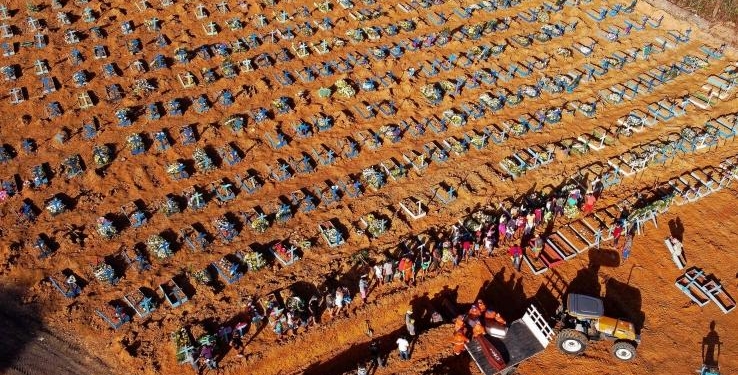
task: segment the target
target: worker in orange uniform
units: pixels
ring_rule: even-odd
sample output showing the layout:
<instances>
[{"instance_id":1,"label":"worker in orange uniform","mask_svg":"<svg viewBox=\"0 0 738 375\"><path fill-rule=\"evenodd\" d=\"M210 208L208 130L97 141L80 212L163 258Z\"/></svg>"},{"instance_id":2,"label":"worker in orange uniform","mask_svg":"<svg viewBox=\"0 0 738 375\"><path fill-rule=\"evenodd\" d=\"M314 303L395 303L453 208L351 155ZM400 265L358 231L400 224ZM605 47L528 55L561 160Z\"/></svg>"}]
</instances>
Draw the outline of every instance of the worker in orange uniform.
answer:
<instances>
[{"instance_id":1,"label":"worker in orange uniform","mask_svg":"<svg viewBox=\"0 0 738 375\"><path fill-rule=\"evenodd\" d=\"M456 319L454 321L454 332L458 332L462 330L465 330L465 324L464 319L462 315L458 315Z\"/></svg>"},{"instance_id":2,"label":"worker in orange uniform","mask_svg":"<svg viewBox=\"0 0 738 375\"><path fill-rule=\"evenodd\" d=\"M479 299L478 299L476 303L476 305L480 312L484 313L487 309L486 305L483 300Z\"/></svg>"},{"instance_id":3,"label":"worker in orange uniform","mask_svg":"<svg viewBox=\"0 0 738 375\"><path fill-rule=\"evenodd\" d=\"M455 355L459 355L460 354L464 351L465 347L464 345L470 340L461 332L456 332L454 335L452 343L453 343L453 351Z\"/></svg>"},{"instance_id":4,"label":"worker in orange uniform","mask_svg":"<svg viewBox=\"0 0 738 375\"><path fill-rule=\"evenodd\" d=\"M498 313L491 309L487 309L489 310L486 310L484 315L485 321L488 324L493 322L493 321L498 323L504 326L506 323L505 319Z\"/></svg>"},{"instance_id":5,"label":"worker in orange uniform","mask_svg":"<svg viewBox=\"0 0 738 375\"><path fill-rule=\"evenodd\" d=\"M481 316L483 312L476 304L472 304L469 311L467 315L470 321L471 320L478 320Z\"/></svg>"},{"instance_id":6,"label":"worker in orange uniform","mask_svg":"<svg viewBox=\"0 0 738 375\"><path fill-rule=\"evenodd\" d=\"M483 336L486 332L484 325L480 322L477 322L474 326L472 330L472 336L475 337Z\"/></svg>"}]
</instances>

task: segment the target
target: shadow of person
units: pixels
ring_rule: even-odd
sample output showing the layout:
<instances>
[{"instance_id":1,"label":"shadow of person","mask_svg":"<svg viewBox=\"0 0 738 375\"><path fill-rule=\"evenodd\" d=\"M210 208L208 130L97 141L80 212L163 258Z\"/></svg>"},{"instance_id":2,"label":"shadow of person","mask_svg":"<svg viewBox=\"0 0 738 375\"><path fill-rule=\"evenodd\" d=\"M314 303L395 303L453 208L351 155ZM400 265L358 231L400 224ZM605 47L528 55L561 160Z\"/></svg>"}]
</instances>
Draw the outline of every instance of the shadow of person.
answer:
<instances>
[{"instance_id":1,"label":"shadow of person","mask_svg":"<svg viewBox=\"0 0 738 375\"><path fill-rule=\"evenodd\" d=\"M672 236L681 242L682 240L683 242L684 228L683 224L679 216L675 219L669 220L669 223L668 223L671 236Z\"/></svg>"},{"instance_id":2,"label":"shadow of person","mask_svg":"<svg viewBox=\"0 0 738 375\"><path fill-rule=\"evenodd\" d=\"M703 338L702 343L702 356L703 364L709 366L717 366L720 353L720 348L722 344L720 340L719 336L715 329L717 323L713 320L710 324L710 330L707 335Z\"/></svg>"}]
</instances>

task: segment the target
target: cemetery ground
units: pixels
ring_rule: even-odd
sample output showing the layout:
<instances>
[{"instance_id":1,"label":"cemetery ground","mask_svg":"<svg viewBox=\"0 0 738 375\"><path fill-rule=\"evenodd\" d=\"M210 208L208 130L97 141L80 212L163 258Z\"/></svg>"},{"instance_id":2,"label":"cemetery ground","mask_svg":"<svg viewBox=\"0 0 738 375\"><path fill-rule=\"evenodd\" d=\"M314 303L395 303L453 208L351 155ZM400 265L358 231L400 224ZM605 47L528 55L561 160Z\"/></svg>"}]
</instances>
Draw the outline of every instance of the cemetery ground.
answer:
<instances>
[{"instance_id":1,"label":"cemetery ground","mask_svg":"<svg viewBox=\"0 0 738 375\"><path fill-rule=\"evenodd\" d=\"M368 354L367 320L390 362L376 374L477 374L468 356L451 354L452 326L427 324L429 309L440 309L440 296L454 295L461 306L484 296L510 320L520 317L529 301L550 305L563 291L603 296L607 309L635 323L643 339L634 362L620 363L610 356L608 343L598 343L575 359L559 353L554 345L519 367L523 374L601 373L606 374L691 373L711 359L727 373L738 370L738 320L711 302L699 308L674 283L686 270L677 270L662 240L671 234L683 238L687 263L717 277L728 295L738 296L738 264L733 249L738 217L734 212L738 172L736 79L738 55L715 38L645 3L523 1L372 4L359 1L323 5L306 1L260 3L160 1L114 2L7 3L0 24L3 76L0 104L0 178L4 195L0 207L0 371L12 374L75 373L175 374L196 372L179 357L171 334L184 327L194 339L244 318L246 295L263 302L275 291L303 292L344 285L355 295L345 317L323 314L319 324L277 340L269 325L245 331L245 357L220 349L218 372L226 374L349 374ZM668 201L653 222L645 219L626 262L606 239L596 248L577 239L581 252L551 254L562 259L531 260L516 272L502 248L495 257L472 260L406 287L398 283L371 288L366 306L356 295L359 273L430 232L446 232L450 225L479 211L494 216L536 193L568 192L573 188L601 190L595 213L627 201L635 208ZM409 362L399 361L393 342L404 329L403 313L412 306L421 329ZM578 221L561 217L551 229L562 233Z\"/></svg>"}]
</instances>

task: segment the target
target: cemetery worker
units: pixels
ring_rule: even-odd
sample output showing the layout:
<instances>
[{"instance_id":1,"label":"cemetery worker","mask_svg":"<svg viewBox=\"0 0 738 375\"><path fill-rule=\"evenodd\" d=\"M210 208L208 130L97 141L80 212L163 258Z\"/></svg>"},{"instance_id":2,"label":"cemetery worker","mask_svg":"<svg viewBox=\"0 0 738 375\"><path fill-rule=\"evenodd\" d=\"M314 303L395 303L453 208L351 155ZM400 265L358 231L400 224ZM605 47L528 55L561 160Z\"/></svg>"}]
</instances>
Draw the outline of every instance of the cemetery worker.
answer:
<instances>
[{"instance_id":1,"label":"cemetery worker","mask_svg":"<svg viewBox=\"0 0 738 375\"><path fill-rule=\"evenodd\" d=\"M362 274L360 278L359 283L359 289L361 297L363 303L366 303L369 284L368 279L366 274Z\"/></svg>"},{"instance_id":2,"label":"cemetery worker","mask_svg":"<svg viewBox=\"0 0 738 375\"><path fill-rule=\"evenodd\" d=\"M517 271L520 271L520 267L522 258L522 250L520 246L516 244L509 248L509 254L511 258L513 265Z\"/></svg>"},{"instance_id":3,"label":"cemetery worker","mask_svg":"<svg viewBox=\"0 0 738 375\"><path fill-rule=\"evenodd\" d=\"M406 312L405 317L405 323L408 333L411 337L411 338L415 336L415 320L412 316L413 311L410 307Z\"/></svg>"},{"instance_id":4,"label":"cemetery worker","mask_svg":"<svg viewBox=\"0 0 738 375\"><path fill-rule=\"evenodd\" d=\"M230 340L229 344L237 353L237 357L242 358L244 357L243 352L243 346L241 334L240 335L239 331L234 331L233 335Z\"/></svg>"},{"instance_id":5,"label":"cemetery worker","mask_svg":"<svg viewBox=\"0 0 738 375\"><path fill-rule=\"evenodd\" d=\"M384 367L384 365L383 361L381 357L379 343L375 340L371 340L370 344L368 349L370 354L370 358L371 363L373 366Z\"/></svg>"},{"instance_id":6,"label":"cemetery worker","mask_svg":"<svg viewBox=\"0 0 738 375\"><path fill-rule=\"evenodd\" d=\"M584 215L587 215L592 212L593 209L596 202L596 198L592 192L590 191L589 190L585 196L583 210Z\"/></svg>"},{"instance_id":7,"label":"cemetery worker","mask_svg":"<svg viewBox=\"0 0 738 375\"><path fill-rule=\"evenodd\" d=\"M454 320L454 331L457 332L465 330L466 328L463 315L458 315Z\"/></svg>"},{"instance_id":8,"label":"cemetery worker","mask_svg":"<svg viewBox=\"0 0 738 375\"><path fill-rule=\"evenodd\" d=\"M392 281L393 273L393 264L392 260L388 259L384 263L383 267L384 271L384 283L388 283Z\"/></svg>"},{"instance_id":9,"label":"cemetery worker","mask_svg":"<svg viewBox=\"0 0 738 375\"><path fill-rule=\"evenodd\" d=\"M480 312L480 314L485 312L487 309L487 307L485 303L482 299L478 299L476 303L476 305Z\"/></svg>"},{"instance_id":10,"label":"cemetery worker","mask_svg":"<svg viewBox=\"0 0 738 375\"><path fill-rule=\"evenodd\" d=\"M492 309L491 308L486 310L484 314L485 324L489 325L494 324L494 322L498 323L501 325L505 326L506 324L506 320L498 313Z\"/></svg>"},{"instance_id":11,"label":"cemetery worker","mask_svg":"<svg viewBox=\"0 0 738 375\"><path fill-rule=\"evenodd\" d=\"M629 258L632 247L632 244L633 236L629 234L626 237L625 242L622 249L622 256L623 262L627 260Z\"/></svg>"},{"instance_id":12,"label":"cemetery worker","mask_svg":"<svg viewBox=\"0 0 738 375\"><path fill-rule=\"evenodd\" d=\"M481 317L482 313L482 310L480 310L477 304L472 304L467 314L467 318L471 321L473 321L477 320Z\"/></svg>"},{"instance_id":13,"label":"cemetery worker","mask_svg":"<svg viewBox=\"0 0 738 375\"><path fill-rule=\"evenodd\" d=\"M382 270L383 272L382 266L381 264L377 264L373 267L375 275L377 282L380 285L384 283Z\"/></svg>"},{"instance_id":14,"label":"cemetery worker","mask_svg":"<svg viewBox=\"0 0 738 375\"><path fill-rule=\"evenodd\" d=\"M683 245L681 241L671 235L668 239L671 245L670 250L674 262L680 270L684 268L684 264L681 259L682 254L683 250Z\"/></svg>"},{"instance_id":15,"label":"cemetery worker","mask_svg":"<svg viewBox=\"0 0 738 375\"><path fill-rule=\"evenodd\" d=\"M483 336L486 332L484 326L480 321L476 321L473 326L472 331L472 337L476 337Z\"/></svg>"},{"instance_id":16,"label":"cemetery worker","mask_svg":"<svg viewBox=\"0 0 738 375\"><path fill-rule=\"evenodd\" d=\"M538 258L543 247L544 242L540 235L536 234L530 241L530 248L533 255L536 260Z\"/></svg>"},{"instance_id":17,"label":"cemetery worker","mask_svg":"<svg viewBox=\"0 0 738 375\"><path fill-rule=\"evenodd\" d=\"M200 356L207 368L212 369L217 369L217 363L214 358L213 351L213 347L210 345L206 345L201 349Z\"/></svg>"},{"instance_id":18,"label":"cemetery worker","mask_svg":"<svg viewBox=\"0 0 738 375\"><path fill-rule=\"evenodd\" d=\"M460 354L464 351L465 347L465 344L470 341L469 340L463 332L459 331L457 331L454 335L452 342L453 346L453 351L455 355L459 355Z\"/></svg>"},{"instance_id":19,"label":"cemetery worker","mask_svg":"<svg viewBox=\"0 0 738 375\"><path fill-rule=\"evenodd\" d=\"M617 246L621 235L623 230L623 227L620 221L617 221L615 227L613 231L613 242L614 246Z\"/></svg>"},{"instance_id":20,"label":"cemetery worker","mask_svg":"<svg viewBox=\"0 0 738 375\"><path fill-rule=\"evenodd\" d=\"M410 344L408 340L403 336L402 336L396 340L396 344L398 345L398 349L401 361L402 360L409 360L409 348Z\"/></svg>"}]
</instances>

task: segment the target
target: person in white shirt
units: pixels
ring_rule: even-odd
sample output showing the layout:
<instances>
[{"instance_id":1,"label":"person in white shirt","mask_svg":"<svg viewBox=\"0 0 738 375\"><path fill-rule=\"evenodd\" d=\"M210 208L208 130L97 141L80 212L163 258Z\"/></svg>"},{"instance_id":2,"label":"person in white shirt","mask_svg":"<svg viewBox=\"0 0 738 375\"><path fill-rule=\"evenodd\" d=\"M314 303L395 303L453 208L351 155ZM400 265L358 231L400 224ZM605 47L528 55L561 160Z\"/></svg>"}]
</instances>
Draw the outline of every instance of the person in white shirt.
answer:
<instances>
[{"instance_id":1,"label":"person in white shirt","mask_svg":"<svg viewBox=\"0 0 738 375\"><path fill-rule=\"evenodd\" d=\"M407 339L403 336L403 337L398 338L396 342L398 346L401 361L402 360L409 360L409 348L410 344Z\"/></svg>"}]
</instances>

